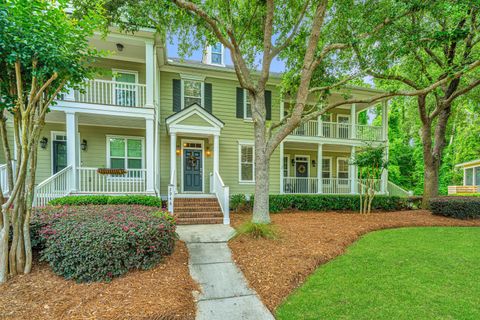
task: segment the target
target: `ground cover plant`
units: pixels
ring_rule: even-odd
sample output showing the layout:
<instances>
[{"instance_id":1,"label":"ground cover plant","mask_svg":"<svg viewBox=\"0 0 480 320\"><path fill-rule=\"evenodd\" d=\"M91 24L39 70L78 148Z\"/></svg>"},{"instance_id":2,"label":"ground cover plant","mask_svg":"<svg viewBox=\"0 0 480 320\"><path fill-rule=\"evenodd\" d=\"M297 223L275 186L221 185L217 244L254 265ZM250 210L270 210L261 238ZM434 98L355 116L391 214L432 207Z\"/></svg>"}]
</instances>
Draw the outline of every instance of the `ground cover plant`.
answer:
<instances>
[{"instance_id":1,"label":"ground cover plant","mask_svg":"<svg viewBox=\"0 0 480 320\"><path fill-rule=\"evenodd\" d=\"M279 307L276 313L277 319L402 319L480 319L479 302L480 286L472 279L480 278L480 268L478 264L480 257L480 245L477 240L480 236L480 228L406 228L380 231L368 234L348 249L347 253L322 266L292 295Z\"/></svg>"},{"instance_id":2,"label":"ground cover plant","mask_svg":"<svg viewBox=\"0 0 480 320\"><path fill-rule=\"evenodd\" d=\"M41 260L48 262L54 272L68 279L73 279L79 282L109 281L113 278L124 274L133 269L149 269L155 266L167 255L172 253L177 236L175 232L175 219L166 213L155 213L154 208L143 206L126 206L111 205L107 206L71 206L46 208L38 211L33 217L32 226L34 243L41 249Z\"/></svg>"}]
</instances>

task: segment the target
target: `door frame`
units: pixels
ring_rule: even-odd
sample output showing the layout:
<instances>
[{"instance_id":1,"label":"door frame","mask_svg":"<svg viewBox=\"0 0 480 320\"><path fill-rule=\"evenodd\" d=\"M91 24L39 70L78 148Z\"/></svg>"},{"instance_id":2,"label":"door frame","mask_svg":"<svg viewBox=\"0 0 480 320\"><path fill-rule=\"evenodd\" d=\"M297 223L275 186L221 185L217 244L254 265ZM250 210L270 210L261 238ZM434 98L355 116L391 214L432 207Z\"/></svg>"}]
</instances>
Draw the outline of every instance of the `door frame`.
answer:
<instances>
[{"instance_id":1,"label":"door frame","mask_svg":"<svg viewBox=\"0 0 480 320\"><path fill-rule=\"evenodd\" d=\"M50 150L50 167L51 175L54 175L54 161L53 146L53 142L56 141L63 141L67 142L68 138L66 136L66 132L64 131L52 131L54 130L50 131L50 144L49 142ZM81 165L81 157L80 146L78 142L80 141L80 134L81 133L77 132L77 141L76 141L78 146L77 150L78 164L79 168ZM64 135L66 138L66 140L59 140L55 139L56 135ZM68 146L67 148L67 154L68 152Z\"/></svg>"},{"instance_id":2,"label":"door frame","mask_svg":"<svg viewBox=\"0 0 480 320\"><path fill-rule=\"evenodd\" d=\"M205 174L205 165L204 144L204 140L186 139L181 139L181 192L185 194L184 185L184 149L188 149L201 150L202 152L202 169L201 167L202 190L200 191L187 191L190 193L204 193L205 189L205 178L204 180ZM186 143L197 143L201 144L201 148L189 147L184 147L185 142Z\"/></svg>"},{"instance_id":3,"label":"door frame","mask_svg":"<svg viewBox=\"0 0 480 320\"><path fill-rule=\"evenodd\" d=\"M307 178L311 178L310 157L309 155L299 155L295 154L295 178L297 178L297 169L296 164L297 162L301 162L303 163L307 162L308 175ZM307 160L302 160L298 161L297 158L301 158L299 157L307 158Z\"/></svg>"}]
</instances>

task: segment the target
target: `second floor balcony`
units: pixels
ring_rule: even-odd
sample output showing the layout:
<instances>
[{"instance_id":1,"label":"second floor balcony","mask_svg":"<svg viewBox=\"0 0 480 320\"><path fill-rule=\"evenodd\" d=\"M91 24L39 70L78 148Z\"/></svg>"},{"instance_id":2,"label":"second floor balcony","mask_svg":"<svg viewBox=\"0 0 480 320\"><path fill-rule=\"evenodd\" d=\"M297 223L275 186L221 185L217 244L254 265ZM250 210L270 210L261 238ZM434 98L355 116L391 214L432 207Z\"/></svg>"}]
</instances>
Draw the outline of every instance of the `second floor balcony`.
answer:
<instances>
[{"instance_id":1,"label":"second floor balcony","mask_svg":"<svg viewBox=\"0 0 480 320\"><path fill-rule=\"evenodd\" d=\"M331 122L312 120L301 125L290 134L293 136L318 137L323 138L337 139L352 140L350 139L368 141L382 141L386 140L385 134L382 126L364 125L347 123Z\"/></svg>"},{"instance_id":2,"label":"second floor balcony","mask_svg":"<svg viewBox=\"0 0 480 320\"><path fill-rule=\"evenodd\" d=\"M84 103L130 107L143 108L146 104L146 85L144 84L96 79L86 81L81 90L72 90L67 94L62 95L61 100Z\"/></svg>"}]
</instances>

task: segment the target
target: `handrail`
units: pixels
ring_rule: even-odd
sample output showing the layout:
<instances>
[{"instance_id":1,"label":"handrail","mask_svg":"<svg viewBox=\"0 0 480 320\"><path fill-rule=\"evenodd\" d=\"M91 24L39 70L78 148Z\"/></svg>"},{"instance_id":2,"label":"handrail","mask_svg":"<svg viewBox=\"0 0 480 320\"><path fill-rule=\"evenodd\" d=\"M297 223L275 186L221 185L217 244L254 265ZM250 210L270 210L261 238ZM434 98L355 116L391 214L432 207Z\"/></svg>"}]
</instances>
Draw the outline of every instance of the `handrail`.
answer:
<instances>
[{"instance_id":1,"label":"handrail","mask_svg":"<svg viewBox=\"0 0 480 320\"><path fill-rule=\"evenodd\" d=\"M35 198L33 202L33 207L43 206L47 205L51 200L68 195L72 189L72 179L73 167L69 165L55 174L46 179L37 185L35 189Z\"/></svg>"},{"instance_id":2,"label":"handrail","mask_svg":"<svg viewBox=\"0 0 480 320\"><path fill-rule=\"evenodd\" d=\"M172 170L171 176L170 178L170 182L168 186L168 191L167 200L168 210L172 215L174 212L174 203L176 188L176 174L175 170Z\"/></svg>"},{"instance_id":3,"label":"handrail","mask_svg":"<svg viewBox=\"0 0 480 320\"><path fill-rule=\"evenodd\" d=\"M414 195L412 191L408 191L404 189L396 184L390 181L388 181L387 186L387 190L389 194L390 195L395 196L406 197Z\"/></svg>"},{"instance_id":4,"label":"handrail","mask_svg":"<svg viewBox=\"0 0 480 320\"><path fill-rule=\"evenodd\" d=\"M214 187L216 196L218 200L223 213L223 223L226 224L230 224L229 211L229 203L230 199L229 192L229 187L225 185L218 171L214 171Z\"/></svg>"}]
</instances>

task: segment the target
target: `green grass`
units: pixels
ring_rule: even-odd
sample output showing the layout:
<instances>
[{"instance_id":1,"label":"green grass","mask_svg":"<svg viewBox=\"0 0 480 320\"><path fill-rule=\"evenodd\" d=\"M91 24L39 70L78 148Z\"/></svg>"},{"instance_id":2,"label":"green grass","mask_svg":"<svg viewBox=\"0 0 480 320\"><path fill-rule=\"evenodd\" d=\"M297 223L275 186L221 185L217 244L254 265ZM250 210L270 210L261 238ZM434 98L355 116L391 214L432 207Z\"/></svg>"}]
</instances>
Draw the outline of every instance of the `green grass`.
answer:
<instances>
[{"instance_id":1,"label":"green grass","mask_svg":"<svg viewBox=\"0 0 480 320\"><path fill-rule=\"evenodd\" d=\"M276 311L277 319L441 319L480 319L480 228L442 228L408 228L387 230L375 232L366 235L348 249L347 253L320 267L307 280L305 284L290 296Z\"/></svg>"}]
</instances>

